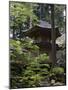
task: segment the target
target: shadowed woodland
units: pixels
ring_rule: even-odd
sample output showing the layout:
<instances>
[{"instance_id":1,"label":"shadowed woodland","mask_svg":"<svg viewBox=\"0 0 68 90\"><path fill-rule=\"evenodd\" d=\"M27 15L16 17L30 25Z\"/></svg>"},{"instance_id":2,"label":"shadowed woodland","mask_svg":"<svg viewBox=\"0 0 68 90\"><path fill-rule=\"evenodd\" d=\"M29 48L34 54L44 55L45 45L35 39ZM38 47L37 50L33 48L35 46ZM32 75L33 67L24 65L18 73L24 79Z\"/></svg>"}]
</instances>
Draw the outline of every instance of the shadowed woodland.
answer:
<instances>
[{"instance_id":1,"label":"shadowed woodland","mask_svg":"<svg viewBox=\"0 0 68 90\"><path fill-rule=\"evenodd\" d=\"M10 67L10 88L14 89L19 88L23 88L40 87L57 86L61 86L66 85L66 41L65 37L66 35L66 5L54 4L35 3L23 2L15 2L10 1L9 4L9 25L10 39L9 43L10 49L9 48L10 56L10 61L9 59Z\"/></svg>"}]
</instances>

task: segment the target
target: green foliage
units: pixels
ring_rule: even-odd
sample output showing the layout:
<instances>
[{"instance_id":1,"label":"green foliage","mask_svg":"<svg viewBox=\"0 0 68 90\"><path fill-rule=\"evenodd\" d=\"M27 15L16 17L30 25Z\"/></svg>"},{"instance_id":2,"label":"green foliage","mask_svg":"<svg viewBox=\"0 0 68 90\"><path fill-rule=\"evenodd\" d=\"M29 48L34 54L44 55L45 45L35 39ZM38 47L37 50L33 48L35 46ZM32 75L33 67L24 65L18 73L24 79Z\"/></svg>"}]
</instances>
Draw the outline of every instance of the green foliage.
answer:
<instances>
[{"instance_id":1,"label":"green foliage","mask_svg":"<svg viewBox=\"0 0 68 90\"><path fill-rule=\"evenodd\" d=\"M36 58L40 63L43 62L47 62L49 58L49 56L45 53L43 54L41 54L37 57Z\"/></svg>"},{"instance_id":2,"label":"green foliage","mask_svg":"<svg viewBox=\"0 0 68 90\"><path fill-rule=\"evenodd\" d=\"M64 13L63 13L65 9L66 6L64 5L55 5L55 23L58 27L59 25L59 28L64 28L65 23L64 25L65 22L64 19Z\"/></svg>"},{"instance_id":3,"label":"green foliage","mask_svg":"<svg viewBox=\"0 0 68 90\"><path fill-rule=\"evenodd\" d=\"M63 74L64 72L64 68L60 67L57 67L53 68L52 72L55 74Z\"/></svg>"},{"instance_id":4,"label":"green foliage","mask_svg":"<svg viewBox=\"0 0 68 90\"><path fill-rule=\"evenodd\" d=\"M11 65L11 76L13 77L17 77L19 78L14 78L10 79L11 81L11 88L15 88L22 87L20 88L25 87L35 87L40 86L41 82L47 78L49 78L57 80L64 81L61 77L61 80L59 77L61 76L57 77L56 75L60 75L64 73L64 69L61 67L56 67L52 68L50 64L48 63L47 62L49 58L47 54L46 53L42 54L38 54L39 52L39 47L35 45L33 45L33 40L29 38L23 38L22 41L16 40L12 40L11 38L10 43L10 58L11 62L12 60L16 62L17 60L18 62L22 61L21 65L20 63L15 64L17 63L14 64L13 62Z\"/></svg>"},{"instance_id":5,"label":"green foliage","mask_svg":"<svg viewBox=\"0 0 68 90\"><path fill-rule=\"evenodd\" d=\"M45 80L47 78L49 78L57 80L64 81L62 76L61 80L60 77L61 76L57 77L56 75L62 75L64 72L64 68L60 67L56 67L52 68L50 64L47 63L49 57L48 56L46 53L42 54L38 54L39 50L39 47L35 45L33 45L33 41L29 38L26 38L21 41L15 40L10 40L10 58L11 62L12 60L16 62L17 60L18 62L22 61L21 65L20 63L14 63L16 64L12 63L11 66L11 77L10 81L11 85L11 88L17 88L21 87L19 88L31 87L35 87L40 86L41 82ZM19 78L16 78L17 77Z\"/></svg>"},{"instance_id":6,"label":"green foliage","mask_svg":"<svg viewBox=\"0 0 68 90\"><path fill-rule=\"evenodd\" d=\"M22 49L20 43L20 41L12 40L10 40L10 49L14 49L16 52L21 53L22 53Z\"/></svg>"},{"instance_id":7,"label":"green foliage","mask_svg":"<svg viewBox=\"0 0 68 90\"><path fill-rule=\"evenodd\" d=\"M22 48L24 48L31 51L35 51L39 50L39 47L37 45L33 45L33 40L29 38L25 38L24 40L23 38L22 44Z\"/></svg>"},{"instance_id":8,"label":"green foliage","mask_svg":"<svg viewBox=\"0 0 68 90\"><path fill-rule=\"evenodd\" d=\"M40 82L42 78L39 74L35 74L35 75L30 76L32 77L28 76L28 77L25 76L19 81L22 82L24 87L33 87L40 86ZM27 84L27 85L26 86L26 84Z\"/></svg>"},{"instance_id":9,"label":"green foliage","mask_svg":"<svg viewBox=\"0 0 68 90\"><path fill-rule=\"evenodd\" d=\"M38 54L39 50L39 47L35 45L33 45L33 41L29 38L26 38L21 41L21 42L17 40L10 40L10 60L16 61L20 61L18 62L22 61L24 63L20 64L22 65L21 67L18 63L18 65L14 64L11 64L11 74L13 77L18 76L22 75L21 76L22 78L18 80L16 79L11 79L12 82L11 83L12 86L10 86L16 88L13 86L15 85L17 87L19 86L15 83L22 83L20 84L22 88L23 87L33 87L40 86L40 83L42 79L44 79L43 75L44 76L47 76L49 72L48 69L50 68L49 64L41 64L42 61L46 61L48 58L47 54L40 54L40 55ZM18 69L20 68L21 70ZM14 82L14 85L13 84Z\"/></svg>"},{"instance_id":10,"label":"green foliage","mask_svg":"<svg viewBox=\"0 0 68 90\"><path fill-rule=\"evenodd\" d=\"M41 67L42 68L47 67L45 68L50 68L50 65L48 64L41 64L40 68Z\"/></svg>"},{"instance_id":11,"label":"green foliage","mask_svg":"<svg viewBox=\"0 0 68 90\"><path fill-rule=\"evenodd\" d=\"M60 75L64 73L64 68L60 67L54 67L54 68L49 64L48 59L49 61L49 57L45 52L44 54L40 54L39 49L39 47L38 46L33 44L33 40L28 37L24 38L21 38L20 42L18 39L20 38L16 38L14 39L16 40L10 39L10 71L11 69L10 74L11 74L10 78L11 88L16 88L21 87L19 88L28 87L35 87L40 86L40 84L44 79L45 81L45 78L51 79L51 77L55 79L54 77L59 78L55 75ZM41 15L42 15L42 11L41 14L40 13L38 10L40 10L40 4L25 3L15 2L10 2L10 29L13 29L15 35L15 33L20 33L19 36L24 31L20 32L20 30L23 30L27 29L28 25L30 28L30 22L33 26L34 25L38 23L38 19L40 20L39 14ZM57 25L61 28L63 25L64 21L63 12L65 8L65 6L61 5L55 5L55 25ZM49 11L49 7L48 5L44 5L45 10L43 11L47 10L46 11L44 14L46 13L46 15L43 15L46 20L46 21L51 22L50 20L51 20L50 14ZM37 12L39 12L38 14L37 16ZM11 61L12 61L14 62L11 63ZM17 37L17 35L15 36Z\"/></svg>"},{"instance_id":12,"label":"green foliage","mask_svg":"<svg viewBox=\"0 0 68 90\"><path fill-rule=\"evenodd\" d=\"M17 28L19 28L19 26L22 27L19 25L23 25L24 28L25 23L29 22L30 16L32 17L32 22L34 22L34 23L38 21L37 17L33 12L33 8L30 3L22 3L14 2L10 2L10 26L13 27L13 26Z\"/></svg>"},{"instance_id":13,"label":"green foliage","mask_svg":"<svg viewBox=\"0 0 68 90\"><path fill-rule=\"evenodd\" d=\"M23 41L21 42L17 40L10 40L10 50L11 58L15 59L13 60L19 60L17 59L22 60L24 60L25 58L26 61L30 59L31 60L30 56L31 57L32 57L32 53L31 55L32 51L33 53L37 53L39 49L38 46L32 44L32 40L31 39L25 40L27 39L23 39Z\"/></svg>"}]
</instances>

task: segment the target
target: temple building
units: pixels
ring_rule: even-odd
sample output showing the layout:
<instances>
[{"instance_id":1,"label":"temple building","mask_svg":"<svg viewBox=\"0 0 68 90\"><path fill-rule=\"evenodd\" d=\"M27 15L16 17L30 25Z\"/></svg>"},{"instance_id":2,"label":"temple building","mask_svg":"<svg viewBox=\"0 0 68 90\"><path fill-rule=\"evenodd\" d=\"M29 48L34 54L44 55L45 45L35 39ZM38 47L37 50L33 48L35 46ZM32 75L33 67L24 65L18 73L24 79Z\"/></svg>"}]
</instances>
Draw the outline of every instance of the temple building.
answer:
<instances>
[{"instance_id":1,"label":"temple building","mask_svg":"<svg viewBox=\"0 0 68 90\"><path fill-rule=\"evenodd\" d=\"M35 43L38 47L39 45L40 51L39 49L40 53L47 53L49 56L49 61L52 62L52 51L51 53L52 49L52 45L51 32L51 28L52 30L51 24L48 23L48 22L40 20L40 23L34 26L29 30L24 32L24 35L29 37L33 39L34 41L34 45ZM55 26L56 34L56 39L61 36L61 35L57 26ZM59 47L57 43L56 46L56 50L59 50Z\"/></svg>"}]
</instances>

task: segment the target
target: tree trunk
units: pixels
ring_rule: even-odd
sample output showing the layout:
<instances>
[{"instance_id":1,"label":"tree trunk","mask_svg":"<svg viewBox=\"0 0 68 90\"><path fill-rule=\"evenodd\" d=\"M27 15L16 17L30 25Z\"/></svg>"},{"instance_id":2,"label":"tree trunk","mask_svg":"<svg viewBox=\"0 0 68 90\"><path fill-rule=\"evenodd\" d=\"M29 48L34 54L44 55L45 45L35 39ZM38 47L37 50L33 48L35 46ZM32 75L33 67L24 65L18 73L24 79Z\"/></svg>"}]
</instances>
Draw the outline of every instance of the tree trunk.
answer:
<instances>
[{"instance_id":1,"label":"tree trunk","mask_svg":"<svg viewBox=\"0 0 68 90\"><path fill-rule=\"evenodd\" d=\"M32 16L30 16L30 25L29 27L31 30L32 26ZM32 4L31 2L30 7L32 10Z\"/></svg>"},{"instance_id":2,"label":"tree trunk","mask_svg":"<svg viewBox=\"0 0 68 90\"><path fill-rule=\"evenodd\" d=\"M51 8L51 23L52 29L51 33L52 43L52 55L53 67L55 65L56 61L56 46L55 42L56 38L55 26L54 21L54 5L52 3Z\"/></svg>"},{"instance_id":3,"label":"tree trunk","mask_svg":"<svg viewBox=\"0 0 68 90\"><path fill-rule=\"evenodd\" d=\"M19 24L20 34L19 32L20 36L20 40L21 42L22 35L21 26L23 25Z\"/></svg>"},{"instance_id":4,"label":"tree trunk","mask_svg":"<svg viewBox=\"0 0 68 90\"><path fill-rule=\"evenodd\" d=\"M13 26L13 39L15 39L15 26Z\"/></svg>"}]
</instances>

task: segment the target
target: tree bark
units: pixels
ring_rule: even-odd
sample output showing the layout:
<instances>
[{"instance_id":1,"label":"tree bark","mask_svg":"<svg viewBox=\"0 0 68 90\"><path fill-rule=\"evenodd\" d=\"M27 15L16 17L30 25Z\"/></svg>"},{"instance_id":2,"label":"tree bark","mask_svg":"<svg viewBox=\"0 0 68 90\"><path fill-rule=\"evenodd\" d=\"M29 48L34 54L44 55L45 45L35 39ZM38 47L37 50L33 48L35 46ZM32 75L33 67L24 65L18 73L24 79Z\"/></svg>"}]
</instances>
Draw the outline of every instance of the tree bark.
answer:
<instances>
[{"instance_id":1,"label":"tree bark","mask_svg":"<svg viewBox=\"0 0 68 90\"><path fill-rule=\"evenodd\" d=\"M55 65L56 61L56 33L55 29L54 16L54 4L52 4L51 7L51 25L52 29L51 33L52 43L52 57L53 67Z\"/></svg>"},{"instance_id":2,"label":"tree bark","mask_svg":"<svg viewBox=\"0 0 68 90\"><path fill-rule=\"evenodd\" d=\"M32 26L32 16L30 16L30 25L29 27L31 30ZM32 10L32 4L31 2L30 7Z\"/></svg>"},{"instance_id":3,"label":"tree bark","mask_svg":"<svg viewBox=\"0 0 68 90\"><path fill-rule=\"evenodd\" d=\"M20 38L19 36L20 40L21 42L22 35L21 26L23 25L19 24L20 34L19 32L20 36Z\"/></svg>"},{"instance_id":4,"label":"tree bark","mask_svg":"<svg viewBox=\"0 0 68 90\"><path fill-rule=\"evenodd\" d=\"M13 39L15 39L15 26L13 26Z\"/></svg>"}]
</instances>

